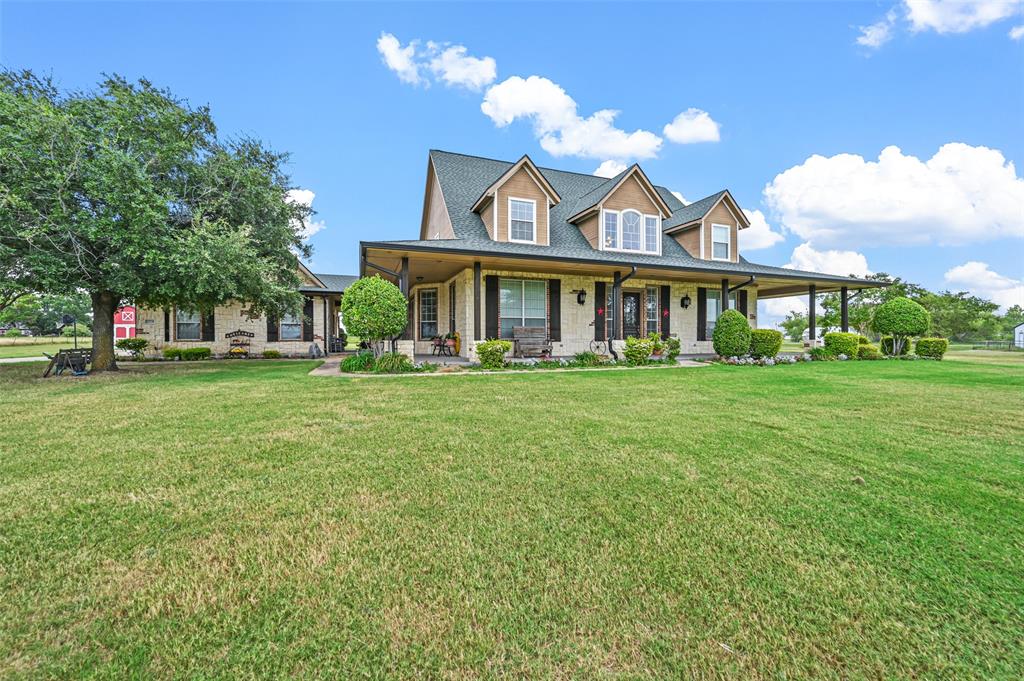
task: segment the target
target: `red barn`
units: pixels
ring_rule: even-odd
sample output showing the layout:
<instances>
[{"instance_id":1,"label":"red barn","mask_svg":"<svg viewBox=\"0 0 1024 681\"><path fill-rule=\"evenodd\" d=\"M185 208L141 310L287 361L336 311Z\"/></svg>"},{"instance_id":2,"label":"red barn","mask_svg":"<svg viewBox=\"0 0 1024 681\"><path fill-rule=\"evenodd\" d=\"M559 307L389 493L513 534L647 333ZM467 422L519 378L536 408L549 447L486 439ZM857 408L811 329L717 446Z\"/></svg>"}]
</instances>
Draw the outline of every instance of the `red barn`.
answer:
<instances>
[{"instance_id":1,"label":"red barn","mask_svg":"<svg viewBox=\"0 0 1024 681\"><path fill-rule=\"evenodd\" d=\"M136 309L132 306L123 306L116 311L114 317L114 339L131 338L136 336Z\"/></svg>"}]
</instances>

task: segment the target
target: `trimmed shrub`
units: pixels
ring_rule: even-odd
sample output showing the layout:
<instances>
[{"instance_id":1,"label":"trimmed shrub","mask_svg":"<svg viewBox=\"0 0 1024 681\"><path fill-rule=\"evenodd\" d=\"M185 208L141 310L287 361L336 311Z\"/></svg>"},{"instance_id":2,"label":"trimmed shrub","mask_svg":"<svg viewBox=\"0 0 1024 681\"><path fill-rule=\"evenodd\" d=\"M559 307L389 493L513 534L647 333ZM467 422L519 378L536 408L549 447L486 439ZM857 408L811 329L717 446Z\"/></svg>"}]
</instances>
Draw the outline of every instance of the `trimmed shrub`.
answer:
<instances>
[{"instance_id":1,"label":"trimmed shrub","mask_svg":"<svg viewBox=\"0 0 1024 681\"><path fill-rule=\"evenodd\" d=\"M647 337L647 340L650 346L651 354L661 356L663 355L666 347L665 343L662 339L660 334L656 332L650 332Z\"/></svg>"},{"instance_id":2,"label":"trimmed shrub","mask_svg":"<svg viewBox=\"0 0 1024 681\"><path fill-rule=\"evenodd\" d=\"M166 347L162 350L162 354L165 359L181 359L181 355L182 349L177 347Z\"/></svg>"},{"instance_id":3,"label":"trimmed shrub","mask_svg":"<svg viewBox=\"0 0 1024 681\"><path fill-rule=\"evenodd\" d=\"M407 355L395 352L389 352L381 355L375 362L373 368L373 372L378 373L388 373L392 374L409 372L413 371L415 367Z\"/></svg>"},{"instance_id":4,"label":"trimmed shrub","mask_svg":"<svg viewBox=\"0 0 1024 681\"><path fill-rule=\"evenodd\" d=\"M265 359L280 359L282 356L280 351L275 349L269 349L263 351L262 356Z\"/></svg>"},{"instance_id":5,"label":"trimmed shrub","mask_svg":"<svg viewBox=\"0 0 1024 681\"><path fill-rule=\"evenodd\" d=\"M506 363L505 357L512 347L512 342L505 340L492 339L476 345L476 350L481 366L488 369L499 369L504 367Z\"/></svg>"},{"instance_id":6,"label":"trimmed shrub","mask_svg":"<svg viewBox=\"0 0 1024 681\"><path fill-rule=\"evenodd\" d=\"M180 355L181 359L187 361L195 361L209 359L211 356L211 349L207 347L191 347L180 349Z\"/></svg>"},{"instance_id":7,"label":"trimmed shrub","mask_svg":"<svg viewBox=\"0 0 1024 681\"><path fill-rule=\"evenodd\" d=\"M865 345L870 344L870 341L866 336L862 335L858 335L858 343L862 345Z\"/></svg>"},{"instance_id":8,"label":"trimmed shrub","mask_svg":"<svg viewBox=\"0 0 1024 681\"><path fill-rule=\"evenodd\" d=\"M857 358L860 360L879 360L883 358L883 356L876 346L869 344L860 344L858 347Z\"/></svg>"},{"instance_id":9,"label":"trimmed shrub","mask_svg":"<svg viewBox=\"0 0 1024 681\"><path fill-rule=\"evenodd\" d=\"M745 316L737 310L729 309L722 313L717 320L713 334L713 346L716 353L724 357L745 355L749 350L751 343L751 329Z\"/></svg>"},{"instance_id":10,"label":"trimmed shrub","mask_svg":"<svg viewBox=\"0 0 1024 681\"><path fill-rule=\"evenodd\" d=\"M572 364L579 367L594 367L602 365L604 362L598 354L590 351L586 351L575 354Z\"/></svg>"},{"instance_id":11,"label":"trimmed shrub","mask_svg":"<svg viewBox=\"0 0 1024 681\"><path fill-rule=\"evenodd\" d=\"M139 360L143 359L145 349L150 345L147 339L138 337L121 338L115 342L115 346L119 349L127 351L131 353L134 359Z\"/></svg>"},{"instance_id":12,"label":"trimmed shrub","mask_svg":"<svg viewBox=\"0 0 1024 681\"><path fill-rule=\"evenodd\" d=\"M948 349L948 340L944 338L932 337L927 338L921 338L917 340L915 347L915 353L919 356L937 360L941 360Z\"/></svg>"},{"instance_id":13,"label":"trimmed shrub","mask_svg":"<svg viewBox=\"0 0 1024 681\"><path fill-rule=\"evenodd\" d=\"M832 354L828 348L822 347L814 347L808 353L813 361L832 361L836 359L836 356Z\"/></svg>"},{"instance_id":14,"label":"trimmed shrub","mask_svg":"<svg viewBox=\"0 0 1024 681\"><path fill-rule=\"evenodd\" d=\"M833 356L845 355L849 358L857 358L859 342L858 334L839 332L831 332L824 335L824 346Z\"/></svg>"},{"instance_id":15,"label":"trimmed shrub","mask_svg":"<svg viewBox=\"0 0 1024 681\"><path fill-rule=\"evenodd\" d=\"M363 351L347 357L340 363L340 371L347 373L360 373L372 371L374 367L374 357L372 353L368 351Z\"/></svg>"},{"instance_id":16,"label":"trimmed shrub","mask_svg":"<svg viewBox=\"0 0 1024 681\"><path fill-rule=\"evenodd\" d=\"M670 336L664 340L665 348L664 355L667 360L674 362L681 352L681 343L678 337Z\"/></svg>"},{"instance_id":17,"label":"trimmed shrub","mask_svg":"<svg viewBox=\"0 0 1024 681\"><path fill-rule=\"evenodd\" d=\"M639 338L630 336L625 339L625 346L623 352L624 357L629 364L635 366L643 365L647 363L650 357L652 350L652 344L650 338Z\"/></svg>"},{"instance_id":18,"label":"trimmed shrub","mask_svg":"<svg viewBox=\"0 0 1024 681\"><path fill-rule=\"evenodd\" d=\"M21 330L17 328L11 328L4 332L4 336L8 338L14 338L21 337L23 334Z\"/></svg>"},{"instance_id":19,"label":"trimmed shrub","mask_svg":"<svg viewBox=\"0 0 1024 681\"><path fill-rule=\"evenodd\" d=\"M924 307L906 297L897 297L883 304L876 309L872 318L872 329L879 334L892 336L891 346L892 352L886 351L884 342L882 348L887 354L905 354L905 347L908 343L908 339L913 336L919 336L927 333L931 323L931 316Z\"/></svg>"},{"instance_id":20,"label":"trimmed shrub","mask_svg":"<svg viewBox=\"0 0 1024 681\"><path fill-rule=\"evenodd\" d=\"M408 322L408 301L397 286L376 275L360 279L349 286L344 292L341 305L344 322L348 331L369 343L370 347L377 349L380 341L399 335L405 329Z\"/></svg>"},{"instance_id":21,"label":"trimmed shrub","mask_svg":"<svg viewBox=\"0 0 1024 681\"><path fill-rule=\"evenodd\" d=\"M888 356L896 356L894 349L894 340L892 336L883 336L880 340L880 348L882 353ZM907 355L909 351L909 343L904 343L900 349L899 355Z\"/></svg>"},{"instance_id":22,"label":"trimmed shrub","mask_svg":"<svg viewBox=\"0 0 1024 681\"><path fill-rule=\"evenodd\" d=\"M776 357L781 349L783 338L782 333L773 329L752 329L749 354L755 358L772 358Z\"/></svg>"}]
</instances>

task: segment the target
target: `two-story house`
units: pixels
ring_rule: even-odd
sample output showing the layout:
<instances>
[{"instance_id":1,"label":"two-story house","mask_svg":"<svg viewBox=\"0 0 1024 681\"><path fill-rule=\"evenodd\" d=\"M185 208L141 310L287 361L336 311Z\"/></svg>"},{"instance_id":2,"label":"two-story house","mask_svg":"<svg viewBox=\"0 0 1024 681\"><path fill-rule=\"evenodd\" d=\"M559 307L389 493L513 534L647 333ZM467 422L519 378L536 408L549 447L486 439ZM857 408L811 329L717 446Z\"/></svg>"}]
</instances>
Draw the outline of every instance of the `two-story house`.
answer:
<instances>
[{"instance_id":1,"label":"two-story house","mask_svg":"<svg viewBox=\"0 0 1024 681\"><path fill-rule=\"evenodd\" d=\"M711 336L718 316L726 309L739 309L756 327L758 299L807 294L811 305L811 333L814 337L814 294L839 290L845 307L848 291L881 285L873 281L756 264L740 256L737 233L750 223L728 189L686 205L665 188L654 184L636 164L611 179L538 167L527 156L508 162L434 150L429 153L420 234L417 240L360 242L360 276L379 274L397 283L410 298L410 321L400 346L405 352L428 353L434 336L458 331L463 340L461 353L472 358L476 342L493 338L512 338L516 327L545 328L554 355L571 355L604 344L617 351L625 337L655 333L679 337L683 353L712 353Z\"/></svg>"}]
</instances>

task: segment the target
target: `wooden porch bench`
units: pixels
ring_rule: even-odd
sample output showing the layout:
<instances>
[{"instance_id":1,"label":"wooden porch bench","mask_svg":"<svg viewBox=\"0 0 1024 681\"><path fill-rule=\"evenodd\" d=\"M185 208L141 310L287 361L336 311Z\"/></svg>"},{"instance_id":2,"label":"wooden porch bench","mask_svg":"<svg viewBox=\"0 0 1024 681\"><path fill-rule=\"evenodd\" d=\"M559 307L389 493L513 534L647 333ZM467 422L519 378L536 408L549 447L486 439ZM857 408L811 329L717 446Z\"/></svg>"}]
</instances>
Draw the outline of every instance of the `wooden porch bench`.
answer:
<instances>
[{"instance_id":1,"label":"wooden porch bench","mask_svg":"<svg viewBox=\"0 0 1024 681\"><path fill-rule=\"evenodd\" d=\"M514 345L513 354L517 357L550 357L552 350L552 344L544 327L513 327L513 341Z\"/></svg>"}]
</instances>

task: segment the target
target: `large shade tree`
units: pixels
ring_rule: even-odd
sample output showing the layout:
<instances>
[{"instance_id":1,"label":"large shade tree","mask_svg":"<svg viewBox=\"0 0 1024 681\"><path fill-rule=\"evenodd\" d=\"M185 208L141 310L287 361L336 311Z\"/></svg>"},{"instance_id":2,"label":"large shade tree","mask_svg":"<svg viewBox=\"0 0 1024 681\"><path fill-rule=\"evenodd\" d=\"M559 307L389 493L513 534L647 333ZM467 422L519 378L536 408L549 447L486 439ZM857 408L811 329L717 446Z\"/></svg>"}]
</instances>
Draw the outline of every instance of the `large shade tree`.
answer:
<instances>
[{"instance_id":1,"label":"large shade tree","mask_svg":"<svg viewBox=\"0 0 1024 681\"><path fill-rule=\"evenodd\" d=\"M0 270L17 273L19 288L54 294L83 290L90 294L93 314L93 370L114 370L113 314L121 301L206 310L232 299L246 303L251 315L301 310L295 255L310 255L300 233L310 209L288 200L289 180L283 169L286 157L251 139L220 140L208 107L194 107L146 81L130 82L116 76L106 78L92 91L61 92L52 82L29 73L0 72Z\"/></svg>"}]
</instances>

